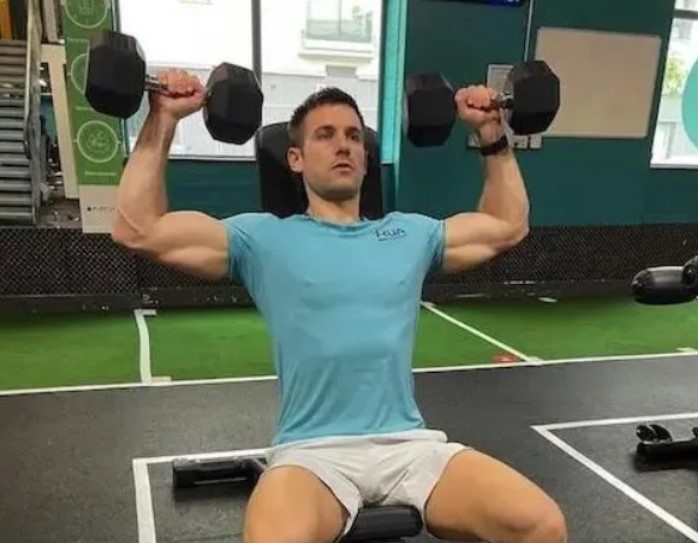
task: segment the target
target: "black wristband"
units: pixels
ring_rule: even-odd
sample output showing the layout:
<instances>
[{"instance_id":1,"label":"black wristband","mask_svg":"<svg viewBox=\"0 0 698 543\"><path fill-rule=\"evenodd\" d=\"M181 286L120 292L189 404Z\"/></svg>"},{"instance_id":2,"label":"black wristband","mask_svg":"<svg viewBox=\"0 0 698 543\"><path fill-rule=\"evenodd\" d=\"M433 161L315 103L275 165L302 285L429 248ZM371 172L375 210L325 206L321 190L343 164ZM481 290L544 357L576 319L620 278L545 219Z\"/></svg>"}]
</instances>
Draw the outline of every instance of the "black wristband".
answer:
<instances>
[{"instance_id":1,"label":"black wristband","mask_svg":"<svg viewBox=\"0 0 698 543\"><path fill-rule=\"evenodd\" d=\"M509 147L509 142L506 133L497 141L487 146L481 147L480 150L481 155L488 156L496 154Z\"/></svg>"}]
</instances>

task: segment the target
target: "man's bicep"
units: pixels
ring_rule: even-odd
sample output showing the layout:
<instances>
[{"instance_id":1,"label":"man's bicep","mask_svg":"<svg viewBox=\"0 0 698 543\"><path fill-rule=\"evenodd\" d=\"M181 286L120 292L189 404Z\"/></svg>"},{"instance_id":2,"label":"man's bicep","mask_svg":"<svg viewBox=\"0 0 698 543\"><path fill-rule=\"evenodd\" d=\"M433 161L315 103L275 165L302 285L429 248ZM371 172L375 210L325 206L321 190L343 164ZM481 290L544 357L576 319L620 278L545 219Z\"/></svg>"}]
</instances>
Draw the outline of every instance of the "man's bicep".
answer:
<instances>
[{"instance_id":1,"label":"man's bicep","mask_svg":"<svg viewBox=\"0 0 698 543\"><path fill-rule=\"evenodd\" d=\"M460 213L445 220L445 243L447 249L454 249L470 245L490 245L495 247L506 245L515 237L515 228L510 224L493 216L483 213L474 212L470 213Z\"/></svg>"},{"instance_id":2,"label":"man's bicep","mask_svg":"<svg viewBox=\"0 0 698 543\"><path fill-rule=\"evenodd\" d=\"M502 252L511 248L519 242L523 233L513 225L490 215L477 212L454 215L445 221L445 253L443 267L446 272L462 271L490 260Z\"/></svg>"},{"instance_id":3,"label":"man's bicep","mask_svg":"<svg viewBox=\"0 0 698 543\"><path fill-rule=\"evenodd\" d=\"M161 263L189 274L208 279L216 280L225 277L229 269L229 234L223 223L219 220L199 212L184 211L169 213L161 217L156 223L142 252Z\"/></svg>"}]
</instances>

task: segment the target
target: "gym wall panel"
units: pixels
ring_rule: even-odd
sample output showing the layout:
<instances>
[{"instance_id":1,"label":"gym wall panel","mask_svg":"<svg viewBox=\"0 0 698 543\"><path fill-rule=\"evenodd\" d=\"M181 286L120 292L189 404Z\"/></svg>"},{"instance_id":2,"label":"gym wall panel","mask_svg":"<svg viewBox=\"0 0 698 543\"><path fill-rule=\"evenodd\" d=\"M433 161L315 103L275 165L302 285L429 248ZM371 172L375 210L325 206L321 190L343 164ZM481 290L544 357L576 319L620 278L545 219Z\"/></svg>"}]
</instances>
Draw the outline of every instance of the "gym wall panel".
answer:
<instances>
[{"instance_id":1,"label":"gym wall panel","mask_svg":"<svg viewBox=\"0 0 698 543\"><path fill-rule=\"evenodd\" d=\"M648 222L689 222L698 217L698 208L684 207L683 211L661 217L647 212L655 205L656 194L651 190L656 172L650 167L651 153L667 49L673 15L674 0L643 2L641 10L635 0L589 0L583 4L569 0L536 0L533 16L532 51L536 50L537 29L543 27L562 27L659 36L662 40L648 133L644 139L592 139L580 138L546 139L540 156L522 152L521 164L536 189L534 220L536 224L553 225L616 224L640 224ZM684 192L672 183L663 183L662 191ZM552 192L547 186L552 178L555 185ZM590 92L594 92L594 82L590 81ZM673 170L680 178L684 172Z\"/></svg>"},{"instance_id":2,"label":"gym wall panel","mask_svg":"<svg viewBox=\"0 0 698 543\"><path fill-rule=\"evenodd\" d=\"M523 58L527 10L495 8L484 5L414 0L409 2L404 73L440 71L456 86L485 81L489 63L515 63ZM400 210L421 212L434 216L443 216L460 210L471 209L476 203L482 187L482 176L479 158L475 152L465 150L467 132L460 122L454 129L450 140L443 147L418 149L406 141L402 142L396 204Z\"/></svg>"},{"instance_id":3,"label":"gym wall panel","mask_svg":"<svg viewBox=\"0 0 698 543\"><path fill-rule=\"evenodd\" d=\"M646 223L693 223L698 222L698 170L658 169L653 169L648 173L645 188L645 205L644 218Z\"/></svg>"},{"instance_id":4,"label":"gym wall panel","mask_svg":"<svg viewBox=\"0 0 698 543\"><path fill-rule=\"evenodd\" d=\"M674 5L674 0L587 0L583 2L571 0L533 0L535 7L533 21L534 26L554 26L601 30L616 32L623 31L635 33L657 33L667 26L667 16L670 20Z\"/></svg>"},{"instance_id":5,"label":"gym wall panel","mask_svg":"<svg viewBox=\"0 0 698 543\"><path fill-rule=\"evenodd\" d=\"M539 226L604 224L608 225L650 222L690 222L698 218L698 191L691 188L689 172L677 170L654 170L650 168L650 157L667 45L673 13L673 0L648 1L639 6L635 0L590 0L583 2L568 0L534 0L530 54L535 54L537 29L541 27L562 27L657 35L663 39L648 135L645 139L546 138L542 150L517 152L531 198L533 224ZM517 63L523 56L527 11L470 4L413 1L409 3L405 72L439 70L459 85L466 81L484 82L488 63ZM476 206L482 186L482 169L477 153L465 148L465 129L459 125L449 143L442 148L420 150L403 143L397 201L399 207L443 216Z\"/></svg>"},{"instance_id":6,"label":"gym wall panel","mask_svg":"<svg viewBox=\"0 0 698 543\"><path fill-rule=\"evenodd\" d=\"M257 212L261 210L261 201L256 163L232 162L211 162L176 160L171 160L168 165L167 186L170 205L176 210L197 210L219 218L223 218L243 212ZM392 164L384 164L382 168L384 209L395 209L394 177Z\"/></svg>"},{"instance_id":7,"label":"gym wall panel","mask_svg":"<svg viewBox=\"0 0 698 543\"><path fill-rule=\"evenodd\" d=\"M170 160L167 173L168 187L168 198L172 209L197 210L221 218L244 212L254 212L260 209L260 194L255 163L231 162Z\"/></svg>"}]
</instances>

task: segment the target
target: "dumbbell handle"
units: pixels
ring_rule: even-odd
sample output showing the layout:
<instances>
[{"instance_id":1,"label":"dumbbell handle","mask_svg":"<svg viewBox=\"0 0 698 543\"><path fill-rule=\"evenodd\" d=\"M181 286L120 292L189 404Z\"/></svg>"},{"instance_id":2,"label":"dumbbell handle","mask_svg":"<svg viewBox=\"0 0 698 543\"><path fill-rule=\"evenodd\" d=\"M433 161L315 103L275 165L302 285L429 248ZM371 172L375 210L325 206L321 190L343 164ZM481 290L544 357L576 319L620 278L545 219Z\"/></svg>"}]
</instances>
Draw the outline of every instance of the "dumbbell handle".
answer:
<instances>
[{"instance_id":1,"label":"dumbbell handle","mask_svg":"<svg viewBox=\"0 0 698 543\"><path fill-rule=\"evenodd\" d=\"M488 107L482 109L485 111L491 111L499 109L510 109L514 103L513 96L508 94L503 94L501 93L496 95L493 99L492 104Z\"/></svg>"},{"instance_id":2,"label":"dumbbell handle","mask_svg":"<svg viewBox=\"0 0 698 543\"><path fill-rule=\"evenodd\" d=\"M151 75L147 74L145 82L145 89L148 91L152 91L165 94L169 92L167 85L161 82L155 77Z\"/></svg>"},{"instance_id":3,"label":"dumbbell handle","mask_svg":"<svg viewBox=\"0 0 698 543\"><path fill-rule=\"evenodd\" d=\"M145 90L155 92L160 94L169 95L171 94L167 85L161 82L155 77L151 75L147 74L145 82Z\"/></svg>"}]
</instances>

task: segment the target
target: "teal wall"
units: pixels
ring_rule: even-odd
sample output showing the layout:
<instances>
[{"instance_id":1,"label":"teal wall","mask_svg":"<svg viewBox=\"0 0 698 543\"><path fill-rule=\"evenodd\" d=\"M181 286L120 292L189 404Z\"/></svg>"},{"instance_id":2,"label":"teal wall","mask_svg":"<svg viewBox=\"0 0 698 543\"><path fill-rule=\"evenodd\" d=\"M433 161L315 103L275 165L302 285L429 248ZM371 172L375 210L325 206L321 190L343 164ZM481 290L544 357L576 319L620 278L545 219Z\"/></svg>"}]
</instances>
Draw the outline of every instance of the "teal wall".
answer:
<instances>
[{"instance_id":1,"label":"teal wall","mask_svg":"<svg viewBox=\"0 0 698 543\"><path fill-rule=\"evenodd\" d=\"M255 163L209 162L182 160L171 160L168 166L167 177L168 199L172 209L199 210L219 218L247 211L255 211L260 209L260 194Z\"/></svg>"},{"instance_id":2,"label":"teal wall","mask_svg":"<svg viewBox=\"0 0 698 543\"><path fill-rule=\"evenodd\" d=\"M659 95L655 92L649 136L641 140L614 140L570 138L547 138L541 151L518 151L518 158L526 180L532 207L532 224L537 225L633 224L651 222L691 222L698 219L698 172L690 170L662 170L650 168L650 156ZM485 82L488 64L517 62L523 57L527 9L493 8L481 5L414 0L409 2L405 73L438 69L456 84ZM482 187L482 168L476 153L465 148L466 130L460 126L447 146L425 151L403 144L396 200L399 207L443 216L475 207ZM568 0L535 0L531 52L535 52L535 36L540 26L568 27L660 35L662 39L662 53L655 89L660 90L673 12L673 0L658 0L639 4L634 0L590 0L583 2ZM590 93L595 88L589 80Z\"/></svg>"},{"instance_id":3,"label":"teal wall","mask_svg":"<svg viewBox=\"0 0 698 543\"><path fill-rule=\"evenodd\" d=\"M522 59L525 34L526 14L524 10L451 2L430 2L414 0L409 3L407 18L407 35L405 55L405 74L435 71L443 73L455 87L472 82L478 84L486 82L487 67L491 63L515 63ZM445 216L452 213L471 209L475 206L482 188L480 160L475 152L465 150L467 135L464 125L454 127L451 137L444 146L433 148L416 148L404 140L401 149L396 199L397 205L401 210L422 212L435 216Z\"/></svg>"}]
</instances>

